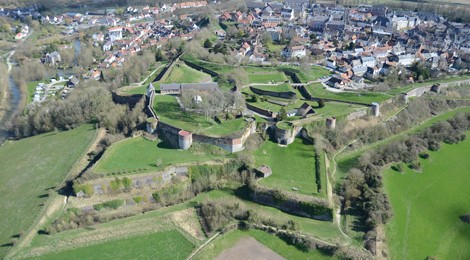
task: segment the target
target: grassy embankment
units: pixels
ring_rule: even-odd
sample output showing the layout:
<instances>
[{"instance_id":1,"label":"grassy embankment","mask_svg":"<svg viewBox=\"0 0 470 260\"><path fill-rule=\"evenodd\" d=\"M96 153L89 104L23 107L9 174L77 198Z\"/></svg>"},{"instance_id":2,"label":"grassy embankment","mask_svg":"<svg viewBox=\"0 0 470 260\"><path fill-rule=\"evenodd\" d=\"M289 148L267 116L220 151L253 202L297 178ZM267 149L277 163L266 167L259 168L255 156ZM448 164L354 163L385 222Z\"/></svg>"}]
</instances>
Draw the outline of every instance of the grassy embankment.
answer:
<instances>
[{"instance_id":1,"label":"grassy embankment","mask_svg":"<svg viewBox=\"0 0 470 260\"><path fill-rule=\"evenodd\" d=\"M470 233L470 225L461 221L459 217L465 214L470 214L469 200L470 192L468 185L470 181L468 153L470 149L470 140L467 139L461 143L452 145L443 144L440 150L436 152L430 152L430 158L426 160L420 159L422 166L422 173L418 173L408 169L402 174L389 169L384 172L384 183L392 205L394 216L387 227L387 235L389 239L389 246L392 259L423 259L430 256L440 259L468 259L470 255L469 239Z\"/></svg>"},{"instance_id":2,"label":"grassy embankment","mask_svg":"<svg viewBox=\"0 0 470 260\"><path fill-rule=\"evenodd\" d=\"M2 201L0 208L2 215L0 219L0 244L7 245L0 247L0 256L5 252L12 237L26 231L40 212L51 192L64 180L72 166L85 151L95 134L95 130L89 125L85 125L74 130L56 133L49 133L16 141L10 141L0 147L0 161L4 162L0 168L0 175L3 180L0 184L0 194L2 194Z\"/></svg>"},{"instance_id":3,"label":"grassy embankment","mask_svg":"<svg viewBox=\"0 0 470 260\"><path fill-rule=\"evenodd\" d=\"M326 196L325 188L318 194L315 182L315 162L313 149L313 145L307 141L302 139L296 138L294 142L286 147L282 147L275 143L270 141L266 141L259 150L254 153L256 166L265 165L271 167L273 174L267 178L260 180L260 184L267 187L309 195ZM322 176L323 187L327 187ZM293 191L293 189L298 189L298 191Z\"/></svg>"},{"instance_id":4,"label":"grassy embankment","mask_svg":"<svg viewBox=\"0 0 470 260\"><path fill-rule=\"evenodd\" d=\"M204 151L196 151L192 149L187 150L183 150L171 148L168 144L160 140L154 141L147 140L141 137L128 139L112 145L94 167L94 171L101 173L124 173L129 174L159 170L172 165L183 163L191 163L202 162L211 160L228 158L232 157L228 153L221 150L217 147L207 145L206 149L213 149L214 153L210 150ZM157 159L161 159L161 165L156 166Z\"/></svg>"}]
</instances>

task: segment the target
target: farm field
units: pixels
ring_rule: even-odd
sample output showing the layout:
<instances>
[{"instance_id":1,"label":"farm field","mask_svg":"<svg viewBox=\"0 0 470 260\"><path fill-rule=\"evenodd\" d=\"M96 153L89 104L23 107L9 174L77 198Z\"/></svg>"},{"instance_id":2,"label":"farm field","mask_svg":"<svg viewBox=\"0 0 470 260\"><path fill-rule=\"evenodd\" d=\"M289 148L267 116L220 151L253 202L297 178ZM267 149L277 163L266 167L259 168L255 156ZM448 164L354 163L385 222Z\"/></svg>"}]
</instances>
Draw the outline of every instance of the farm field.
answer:
<instances>
[{"instance_id":1,"label":"farm field","mask_svg":"<svg viewBox=\"0 0 470 260\"><path fill-rule=\"evenodd\" d=\"M260 149L254 153L256 166L265 165L271 167L273 174L266 179L260 180L260 185L288 191L292 191L294 187L298 189L300 194L324 196L326 192L318 193L317 191L315 181L315 163L313 149L313 145L307 141L297 137L293 143L286 147L282 147L271 141L266 141Z\"/></svg>"},{"instance_id":2,"label":"farm field","mask_svg":"<svg viewBox=\"0 0 470 260\"><path fill-rule=\"evenodd\" d=\"M0 223L1 230L0 235L0 244L5 245L9 243L12 236L27 231L48 199L50 191L56 188L64 180L74 163L82 156L97 132L89 125L85 125L69 131L54 133L48 133L12 142L7 142L0 147L0 161L4 162L0 168L0 175L2 179L0 183L0 193L3 201L0 207L1 216ZM0 255L4 253L8 246L1 246Z\"/></svg>"},{"instance_id":3,"label":"farm field","mask_svg":"<svg viewBox=\"0 0 470 260\"><path fill-rule=\"evenodd\" d=\"M210 82L213 80L209 75L191 68L183 63L176 63L165 75L162 79L160 83L193 83L206 82Z\"/></svg>"},{"instance_id":4,"label":"farm field","mask_svg":"<svg viewBox=\"0 0 470 260\"><path fill-rule=\"evenodd\" d=\"M470 255L469 239L470 233L470 225L460 221L459 216L470 213L469 203L470 191L468 187L470 181L468 153L470 149L470 140L467 139L461 143L452 145L443 144L438 152L430 152L430 158L426 160L421 160L423 167L422 173L416 173L408 169L403 175L390 169L384 172L384 183L392 205L394 216L387 227L387 234L389 241L389 248L393 259L423 259L430 256L440 259L468 259Z\"/></svg>"},{"instance_id":5,"label":"farm field","mask_svg":"<svg viewBox=\"0 0 470 260\"><path fill-rule=\"evenodd\" d=\"M211 150L199 151L195 151L192 149L187 150L173 149L166 143L162 141L150 141L141 137L138 137L122 141L111 146L96 165L94 169L97 172L102 173L125 172L146 172L155 170L159 170L168 166L180 163L202 162L215 159L222 159L230 155L217 147L208 146L205 148L215 149L217 155L213 155ZM161 159L161 165L157 167L156 164L157 159Z\"/></svg>"},{"instance_id":6,"label":"farm field","mask_svg":"<svg viewBox=\"0 0 470 260\"><path fill-rule=\"evenodd\" d=\"M160 259L166 259L170 260L177 259L185 259L190 254L194 247L182 234L175 229L172 230L160 232L106 242L81 248L74 249L40 256L34 259L93 259L97 258L102 259L155 259L156 255Z\"/></svg>"},{"instance_id":7,"label":"farm field","mask_svg":"<svg viewBox=\"0 0 470 260\"><path fill-rule=\"evenodd\" d=\"M307 91L315 98L335 99L345 101L365 103L369 104L373 102L380 102L391 98L393 96L388 94L369 92L356 93L348 92L339 93L331 92L325 89L321 83L315 83L306 86Z\"/></svg>"},{"instance_id":8,"label":"farm field","mask_svg":"<svg viewBox=\"0 0 470 260\"><path fill-rule=\"evenodd\" d=\"M182 111L175 97L168 95L156 95L155 97L154 108L156 113L162 121L171 125L194 133L198 133L213 136L222 136L234 133L243 130L246 125L246 121L242 118L225 121L219 124L214 122L207 121L204 116L191 113L186 113Z\"/></svg>"},{"instance_id":9,"label":"farm field","mask_svg":"<svg viewBox=\"0 0 470 260\"><path fill-rule=\"evenodd\" d=\"M320 251L306 252L300 250L293 245L290 245L278 237L272 234L257 230L250 230L246 231L236 230L224 234L215 239L215 240L206 246L202 251L198 253L194 259L201 260L206 260L213 259L220 255L225 250L229 249L235 245L240 241L244 239L250 238L254 239L286 259L332 259L331 257L323 256Z\"/></svg>"}]
</instances>

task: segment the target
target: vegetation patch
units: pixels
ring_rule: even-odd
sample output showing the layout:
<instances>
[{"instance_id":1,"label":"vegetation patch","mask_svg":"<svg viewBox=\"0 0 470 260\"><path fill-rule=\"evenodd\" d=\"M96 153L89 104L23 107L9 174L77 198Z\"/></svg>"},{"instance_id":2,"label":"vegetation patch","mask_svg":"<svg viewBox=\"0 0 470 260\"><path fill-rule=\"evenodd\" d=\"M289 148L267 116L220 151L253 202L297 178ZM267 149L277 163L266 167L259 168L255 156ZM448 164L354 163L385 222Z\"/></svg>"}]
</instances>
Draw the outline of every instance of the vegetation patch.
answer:
<instances>
[{"instance_id":1,"label":"vegetation patch","mask_svg":"<svg viewBox=\"0 0 470 260\"><path fill-rule=\"evenodd\" d=\"M155 97L154 108L161 121L168 124L191 132L213 136L222 136L241 131L245 128L246 122L243 118L223 120L220 123L213 120L209 120L202 115L183 111L177 102L176 97L168 95L156 95Z\"/></svg>"},{"instance_id":2,"label":"vegetation patch","mask_svg":"<svg viewBox=\"0 0 470 260\"><path fill-rule=\"evenodd\" d=\"M388 225L387 232L391 254L393 258L404 258L423 259L429 256L437 258L450 259L464 259L470 257L470 250L468 246L468 237L470 233L470 226L462 222L459 217L468 213L468 200L470 193L468 186L470 179L468 172L470 162L467 158L467 153L470 149L470 140L466 140L461 143L452 145L444 144L438 152L430 152L430 160L420 159L422 166L422 173L417 173L410 169L405 168L403 175L392 170L387 170L384 174L385 178L384 183L392 205L394 216Z\"/></svg>"}]
</instances>

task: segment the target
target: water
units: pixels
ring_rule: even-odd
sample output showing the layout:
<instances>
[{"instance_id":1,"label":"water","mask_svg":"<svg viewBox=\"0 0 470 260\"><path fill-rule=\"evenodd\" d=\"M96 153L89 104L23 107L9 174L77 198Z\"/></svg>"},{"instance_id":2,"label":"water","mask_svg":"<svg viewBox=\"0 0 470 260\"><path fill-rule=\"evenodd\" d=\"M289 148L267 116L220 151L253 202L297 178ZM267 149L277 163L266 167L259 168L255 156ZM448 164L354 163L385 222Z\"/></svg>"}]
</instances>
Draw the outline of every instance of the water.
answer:
<instances>
[{"instance_id":1,"label":"water","mask_svg":"<svg viewBox=\"0 0 470 260\"><path fill-rule=\"evenodd\" d=\"M0 122L0 144L2 143L10 136L7 127L8 122L10 122L18 113L20 108L19 108L22 97L22 94L19 88L19 87L14 81L10 73L9 80L9 108L5 113L1 121Z\"/></svg>"},{"instance_id":2,"label":"water","mask_svg":"<svg viewBox=\"0 0 470 260\"><path fill-rule=\"evenodd\" d=\"M81 51L81 42L79 38L75 39L73 46L74 44L74 66L78 66L78 57Z\"/></svg>"}]
</instances>

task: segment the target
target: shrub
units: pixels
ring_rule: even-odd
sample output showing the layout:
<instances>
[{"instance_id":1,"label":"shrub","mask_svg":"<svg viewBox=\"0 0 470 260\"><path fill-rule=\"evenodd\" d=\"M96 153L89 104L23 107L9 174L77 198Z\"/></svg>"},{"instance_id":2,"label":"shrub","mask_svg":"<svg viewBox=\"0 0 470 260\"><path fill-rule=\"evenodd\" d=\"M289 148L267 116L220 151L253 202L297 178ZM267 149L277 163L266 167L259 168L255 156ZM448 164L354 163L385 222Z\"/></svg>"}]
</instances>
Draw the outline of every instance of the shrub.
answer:
<instances>
[{"instance_id":1,"label":"shrub","mask_svg":"<svg viewBox=\"0 0 470 260\"><path fill-rule=\"evenodd\" d=\"M143 199L142 196L137 196L139 197L134 197L133 199L135 203L140 204L138 203L142 202Z\"/></svg>"},{"instance_id":2,"label":"shrub","mask_svg":"<svg viewBox=\"0 0 470 260\"><path fill-rule=\"evenodd\" d=\"M93 187L89 184L80 184L76 183L73 185L73 189L75 193L76 194L81 191L82 191L89 197L93 195L94 191L93 192Z\"/></svg>"}]
</instances>

